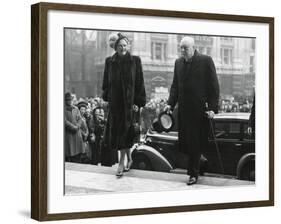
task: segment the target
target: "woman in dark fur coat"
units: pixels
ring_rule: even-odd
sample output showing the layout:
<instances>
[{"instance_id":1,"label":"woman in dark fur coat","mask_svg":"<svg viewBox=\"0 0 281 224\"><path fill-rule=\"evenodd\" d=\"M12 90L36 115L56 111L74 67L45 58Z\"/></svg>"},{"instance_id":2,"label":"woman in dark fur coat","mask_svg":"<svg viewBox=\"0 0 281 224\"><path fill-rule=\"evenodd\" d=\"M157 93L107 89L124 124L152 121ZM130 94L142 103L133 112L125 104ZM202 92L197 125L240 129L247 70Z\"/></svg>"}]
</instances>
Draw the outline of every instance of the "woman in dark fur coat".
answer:
<instances>
[{"instance_id":1,"label":"woman in dark fur coat","mask_svg":"<svg viewBox=\"0 0 281 224\"><path fill-rule=\"evenodd\" d=\"M117 162L118 158L117 153L118 149L120 152L120 157L119 164L116 175L119 177L123 175L123 171L128 171L133 163L130 150L131 146L132 147L135 135L134 120L134 113L139 113L139 109L144 106L146 102L146 98L141 60L138 56L133 56L128 52L129 44L128 38L120 33L118 33L117 39L113 45L116 52L113 56L106 58L105 65L103 83L103 99L108 102L109 109L104 142L104 150L106 150L107 156L107 165L112 165ZM127 155L127 165L124 164L125 159L125 155Z\"/></svg>"}]
</instances>

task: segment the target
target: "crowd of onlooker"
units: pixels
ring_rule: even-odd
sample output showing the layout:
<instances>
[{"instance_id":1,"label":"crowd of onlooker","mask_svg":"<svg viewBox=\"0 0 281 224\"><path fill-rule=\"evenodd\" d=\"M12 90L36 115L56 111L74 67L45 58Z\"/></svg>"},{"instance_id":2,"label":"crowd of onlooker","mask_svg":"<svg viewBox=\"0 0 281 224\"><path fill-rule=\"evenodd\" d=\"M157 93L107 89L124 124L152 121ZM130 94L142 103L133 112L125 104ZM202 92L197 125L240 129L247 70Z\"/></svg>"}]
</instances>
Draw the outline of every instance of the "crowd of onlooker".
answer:
<instances>
[{"instance_id":1,"label":"crowd of onlooker","mask_svg":"<svg viewBox=\"0 0 281 224\"><path fill-rule=\"evenodd\" d=\"M158 117L158 116L164 109L164 108L167 104L167 100L163 99L155 98L157 99L152 99L148 102L146 104L141 110L140 118L140 122L142 130L141 129L142 133L146 133L147 131L150 127L154 119Z\"/></svg>"},{"instance_id":2,"label":"crowd of onlooker","mask_svg":"<svg viewBox=\"0 0 281 224\"><path fill-rule=\"evenodd\" d=\"M218 112L249 112L251 111L252 103L251 103L246 99L240 102L239 102L232 100L221 100L219 106L220 104L220 111Z\"/></svg>"},{"instance_id":3,"label":"crowd of onlooker","mask_svg":"<svg viewBox=\"0 0 281 224\"><path fill-rule=\"evenodd\" d=\"M108 103L104 101L101 97L95 97L77 98L74 94L66 93L65 100L66 100L65 113L65 125L66 129L65 134L65 141L66 161L73 162L97 164L103 163L102 147L104 134L107 120L108 110ZM163 110L167 102L166 100L160 99L151 99L144 107L140 109L139 123L140 123L141 134L146 133L153 121Z\"/></svg>"},{"instance_id":4,"label":"crowd of onlooker","mask_svg":"<svg viewBox=\"0 0 281 224\"><path fill-rule=\"evenodd\" d=\"M142 132L145 133L151 125L154 119L162 112L164 108L167 104L167 100L166 99L162 99L156 98L157 99L152 99L142 108L141 113L141 120ZM246 99L239 99L239 102L234 100L235 99L226 100L228 99L221 99L219 103L219 113L238 112L251 112L252 102L248 102L250 101Z\"/></svg>"},{"instance_id":5,"label":"crowd of onlooker","mask_svg":"<svg viewBox=\"0 0 281 224\"><path fill-rule=\"evenodd\" d=\"M105 110L107 110L107 102L106 102L100 97L88 97L82 98L82 97L78 99L77 98L75 94L71 94L73 95L73 105L76 105L76 107L79 103L83 102L87 103L87 109L88 109L92 112L95 108L100 107L104 109Z\"/></svg>"},{"instance_id":6,"label":"crowd of onlooker","mask_svg":"<svg viewBox=\"0 0 281 224\"><path fill-rule=\"evenodd\" d=\"M71 152L66 154L66 161L86 163L97 164L102 163L102 141L106 124L108 109L107 103L100 97L89 97L76 99L76 95L67 93L71 95L71 107L78 110L74 113L69 113L67 110L68 106L66 102L66 113L65 111L66 120L66 135L65 135L67 147L71 148L71 144L74 144L75 150L79 150L80 153L75 152L76 156L71 156ZM141 134L145 134L151 126L153 122L164 109L167 104L167 99L154 98L156 99L150 99L140 111L140 120ZM225 112L250 112L252 104L245 100L240 103L233 100L220 100L220 113ZM75 136L76 140L74 141L68 138L68 136ZM76 114L74 118L72 114ZM67 95L66 97L66 101L67 103Z\"/></svg>"},{"instance_id":7,"label":"crowd of onlooker","mask_svg":"<svg viewBox=\"0 0 281 224\"><path fill-rule=\"evenodd\" d=\"M98 97L92 98L80 98L78 101L74 94L66 93L65 96L65 155L66 161L72 162L87 163L95 164L96 165L102 161L102 141L106 124L107 110L107 104L102 99Z\"/></svg>"}]
</instances>

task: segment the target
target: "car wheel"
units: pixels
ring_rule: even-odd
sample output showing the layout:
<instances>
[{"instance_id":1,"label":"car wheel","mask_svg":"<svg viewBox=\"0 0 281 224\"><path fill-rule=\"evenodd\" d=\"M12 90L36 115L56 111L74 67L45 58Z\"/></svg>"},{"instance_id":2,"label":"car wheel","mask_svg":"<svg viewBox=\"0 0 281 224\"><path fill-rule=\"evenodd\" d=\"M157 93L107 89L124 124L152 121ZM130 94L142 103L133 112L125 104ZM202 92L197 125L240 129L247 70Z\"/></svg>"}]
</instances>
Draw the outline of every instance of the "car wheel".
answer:
<instances>
[{"instance_id":1,"label":"car wheel","mask_svg":"<svg viewBox=\"0 0 281 224\"><path fill-rule=\"evenodd\" d=\"M241 171L240 178L240 179L245 180L251 181L255 181L255 162L253 161L249 161L249 162L245 164Z\"/></svg>"},{"instance_id":2,"label":"car wheel","mask_svg":"<svg viewBox=\"0 0 281 224\"><path fill-rule=\"evenodd\" d=\"M144 155L136 155L133 161L133 167L134 169L147 170L153 170L152 167L151 161Z\"/></svg>"}]
</instances>

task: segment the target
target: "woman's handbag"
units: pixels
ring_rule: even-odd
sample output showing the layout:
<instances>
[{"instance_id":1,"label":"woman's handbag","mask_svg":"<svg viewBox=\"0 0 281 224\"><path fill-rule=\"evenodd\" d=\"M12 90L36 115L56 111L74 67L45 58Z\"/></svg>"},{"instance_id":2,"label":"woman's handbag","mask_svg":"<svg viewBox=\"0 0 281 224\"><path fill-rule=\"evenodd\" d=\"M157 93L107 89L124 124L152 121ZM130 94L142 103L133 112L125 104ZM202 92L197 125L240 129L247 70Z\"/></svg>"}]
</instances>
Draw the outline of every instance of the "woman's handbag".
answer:
<instances>
[{"instance_id":1,"label":"woman's handbag","mask_svg":"<svg viewBox=\"0 0 281 224\"><path fill-rule=\"evenodd\" d=\"M140 138L141 131L140 120L140 115L139 111L137 112L133 111L132 118L132 124L131 129L133 140L134 143L139 142Z\"/></svg>"}]
</instances>

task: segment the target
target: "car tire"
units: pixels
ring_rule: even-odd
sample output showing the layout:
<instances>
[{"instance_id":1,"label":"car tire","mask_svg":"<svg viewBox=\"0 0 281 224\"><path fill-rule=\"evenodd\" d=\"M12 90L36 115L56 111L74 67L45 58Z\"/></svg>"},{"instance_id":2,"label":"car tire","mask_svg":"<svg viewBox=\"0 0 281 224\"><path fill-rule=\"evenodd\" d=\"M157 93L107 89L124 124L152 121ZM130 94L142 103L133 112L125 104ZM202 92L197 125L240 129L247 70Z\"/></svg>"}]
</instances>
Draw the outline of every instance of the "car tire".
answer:
<instances>
[{"instance_id":1,"label":"car tire","mask_svg":"<svg viewBox=\"0 0 281 224\"><path fill-rule=\"evenodd\" d=\"M138 155L136 155L133 161L133 166L131 167L135 169L146 170L151 170L151 171L153 170L151 162L148 157L142 154Z\"/></svg>"},{"instance_id":2,"label":"car tire","mask_svg":"<svg viewBox=\"0 0 281 224\"><path fill-rule=\"evenodd\" d=\"M247 162L242 168L240 175L240 178L238 178L242 180L255 181L255 161L252 160L252 161Z\"/></svg>"}]
</instances>

